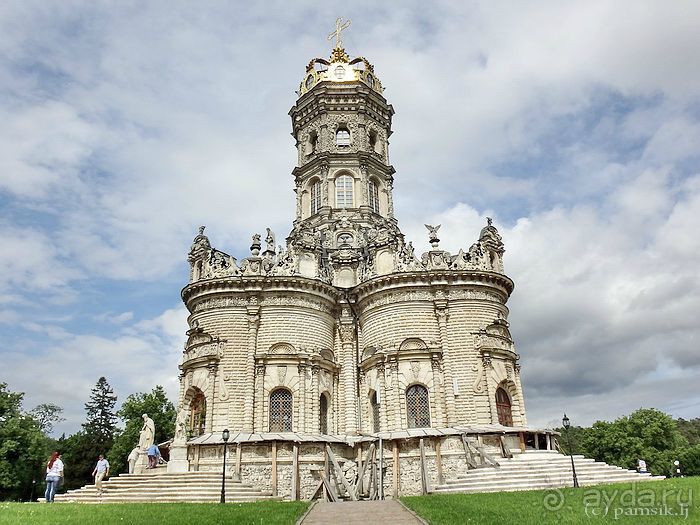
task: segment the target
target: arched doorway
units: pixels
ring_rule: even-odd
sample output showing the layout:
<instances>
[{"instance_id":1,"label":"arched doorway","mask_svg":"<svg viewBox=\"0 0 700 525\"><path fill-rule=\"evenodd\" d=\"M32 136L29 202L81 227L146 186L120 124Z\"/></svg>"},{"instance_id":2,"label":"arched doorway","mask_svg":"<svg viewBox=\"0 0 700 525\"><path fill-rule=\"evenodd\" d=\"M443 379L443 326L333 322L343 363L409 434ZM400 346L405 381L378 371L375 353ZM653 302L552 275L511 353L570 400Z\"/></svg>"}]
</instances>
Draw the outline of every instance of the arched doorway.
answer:
<instances>
[{"instance_id":1,"label":"arched doorway","mask_svg":"<svg viewBox=\"0 0 700 525\"><path fill-rule=\"evenodd\" d=\"M499 424L506 426L513 426L511 403L510 398L504 388L498 387L495 395L498 419Z\"/></svg>"}]
</instances>

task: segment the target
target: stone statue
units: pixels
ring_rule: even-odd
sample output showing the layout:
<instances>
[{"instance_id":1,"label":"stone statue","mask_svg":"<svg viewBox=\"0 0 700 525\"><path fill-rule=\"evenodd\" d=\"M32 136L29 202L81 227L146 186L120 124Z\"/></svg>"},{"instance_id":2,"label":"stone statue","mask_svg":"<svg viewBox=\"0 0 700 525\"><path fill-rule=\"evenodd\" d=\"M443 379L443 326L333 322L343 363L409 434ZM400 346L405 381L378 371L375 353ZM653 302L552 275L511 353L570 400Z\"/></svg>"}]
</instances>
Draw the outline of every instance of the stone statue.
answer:
<instances>
[{"instance_id":1,"label":"stone statue","mask_svg":"<svg viewBox=\"0 0 700 525\"><path fill-rule=\"evenodd\" d=\"M127 459L128 463L128 473L133 474L135 470L135 466L139 456L139 447L134 447L129 454Z\"/></svg>"},{"instance_id":2,"label":"stone statue","mask_svg":"<svg viewBox=\"0 0 700 525\"><path fill-rule=\"evenodd\" d=\"M155 426L154 422L147 414L143 414L142 416L144 423L139 435L139 448L145 450L154 443L155 435Z\"/></svg>"},{"instance_id":3,"label":"stone statue","mask_svg":"<svg viewBox=\"0 0 700 525\"><path fill-rule=\"evenodd\" d=\"M430 242L438 240L437 231L440 229L441 225L434 226L426 224L425 223L425 227L429 230L429 238Z\"/></svg>"},{"instance_id":4,"label":"stone statue","mask_svg":"<svg viewBox=\"0 0 700 525\"><path fill-rule=\"evenodd\" d=\"M174 442L182 442L186 441L187 435L187 430L188 416L187 411L183 408L178 411L176 420Z\"/></svg>"},{"instance_id":5,"label":"stone statue","mask_svg":"<svg viewBox=\"0 0 700 525\"><path fill-rule=\"evenodd\" d=\"M275 236L271 229L270 228L266 228L267 233L266 240L267 247L267 251L275 253Z\"/></svg>"}]
</instances>

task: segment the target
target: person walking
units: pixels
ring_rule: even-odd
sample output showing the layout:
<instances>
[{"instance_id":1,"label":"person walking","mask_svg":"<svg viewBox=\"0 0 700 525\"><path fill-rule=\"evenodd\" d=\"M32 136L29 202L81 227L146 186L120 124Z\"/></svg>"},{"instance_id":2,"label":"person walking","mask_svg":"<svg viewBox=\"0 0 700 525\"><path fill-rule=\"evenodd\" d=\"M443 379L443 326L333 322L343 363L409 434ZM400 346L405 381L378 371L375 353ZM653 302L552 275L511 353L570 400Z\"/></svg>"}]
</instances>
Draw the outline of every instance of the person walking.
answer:
<instances>
[{"instance_id":1,"label":"person walking","mask_svg":"<svg viewBox=\"0 0 700 525\"><path fill-rule=\"evenodd\" d=\"M148 461L148 469L156 468L158 464L159 459L161 455L158 446L152 443L147 449Z\"/></svg>"},{"instance_id":2,"label":"person walking","mask_svg":"<svg viewBox=\"0 0 700 525\"><path fill-rule=\"evenodd\" d=\"M109 470L110 466L108 462L101 453L98 457L98 460L92 474L94 478L97 491L98 495L102 496L103 490L102 483L103 479L109 476Z\"/></svg>"},{"instance_id":3,"label":"person walking","mask_svg":"<svg viewBox=\"0 0 700 525\"><path fill-rule=\"evenodd\" d=\"M51 456L47 464L46 471L46 483L45 500L48 504L54 502L54 497L60 481L63 476L64 465L60 457L60 453L56 450Z\"/></svg>"}]
</instances>

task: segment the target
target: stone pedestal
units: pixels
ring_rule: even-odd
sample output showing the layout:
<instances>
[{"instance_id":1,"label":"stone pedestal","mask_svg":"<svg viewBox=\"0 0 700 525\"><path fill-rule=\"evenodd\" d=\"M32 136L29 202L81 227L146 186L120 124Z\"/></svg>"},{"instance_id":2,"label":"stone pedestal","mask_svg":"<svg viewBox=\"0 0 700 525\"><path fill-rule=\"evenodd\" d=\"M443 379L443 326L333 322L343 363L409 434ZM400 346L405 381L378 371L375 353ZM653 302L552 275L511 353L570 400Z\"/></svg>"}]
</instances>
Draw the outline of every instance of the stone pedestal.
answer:
<instances>
[{"instance_id":1,"label":"stone pedestal","mask_svg":"<svg viewBox=\"0 0 700 525\"><path fill-rule=\"evenodd\" d=\"M181 473L189 471L189 462L187 458L187 445L183 443L184 444L172 444L170 448L170 458L167 465L167 473Z\"/></svg>"},{"instance_id":2,"label":"stone pedestal","mask_svg":"<svg viewBox=\"0 0 700 525\"><path fill-rule=\"evenodd\" d=\"M148 459L147 452L140 449L138 458L135 463L134 474L141 474L149 472L148 468Z\"/></svg>"}]
</instances>

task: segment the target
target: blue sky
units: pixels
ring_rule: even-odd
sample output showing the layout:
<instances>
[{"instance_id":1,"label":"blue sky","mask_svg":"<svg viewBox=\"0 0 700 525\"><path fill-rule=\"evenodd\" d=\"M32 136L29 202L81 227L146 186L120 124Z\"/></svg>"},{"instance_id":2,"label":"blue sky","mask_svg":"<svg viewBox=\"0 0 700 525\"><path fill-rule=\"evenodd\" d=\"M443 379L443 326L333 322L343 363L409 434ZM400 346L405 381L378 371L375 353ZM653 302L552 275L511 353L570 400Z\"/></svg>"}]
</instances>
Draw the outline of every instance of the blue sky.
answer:
<instances>
[{"instance_id":1,"label":"blue sky","mask_svg":"<svg viewBox=\"0 0 700 525\"><path fill-rule=\"evenodd\" d=\"M246 255L251 234L271 227L280 239L290 231L294 204L291 173L296 157L287 114L309 58L329 55L327 36L339 15L354 20L343 39L349 54L370 59L396 112L389 156L396 169L395 204L400 225L419 252L428 248L424 223L440 224L444 248L455 251L474 242L487 216L492 216L506 243L506 271L516 282L509 319L522 361L527 410L532 424L554 424L564 411L578 424L613 418L641 407L655 407L683 417L700 417L699 379L700 245L700 90L700 6L695 2L431 2L344 3L338 2L121 2L117 3L9 1L0 5L0 333L0 380L26 393L25 408L50 401L66 408L59 431L74 432L84 419L83 405L98 377L105 374L120 398L162 384L174 400L178 361L184 340L186 313L178 295L187 278L186 252L199 224L204 224L214 245L240 258Z\"/></svg>"}]
</instances>

